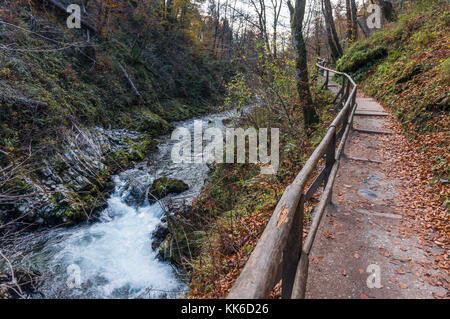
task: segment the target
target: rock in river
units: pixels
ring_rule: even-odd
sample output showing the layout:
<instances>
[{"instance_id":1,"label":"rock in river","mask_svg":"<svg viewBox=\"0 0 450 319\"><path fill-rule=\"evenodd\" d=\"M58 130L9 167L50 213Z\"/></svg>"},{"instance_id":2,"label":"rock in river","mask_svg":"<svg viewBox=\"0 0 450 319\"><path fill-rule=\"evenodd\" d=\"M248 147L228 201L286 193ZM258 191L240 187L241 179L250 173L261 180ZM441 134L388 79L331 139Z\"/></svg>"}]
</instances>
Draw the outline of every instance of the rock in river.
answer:
<instances>
[{"instance_id":1,"label":"rock in river","mask_svg":"<svg viewBox=\"0 0 450 319\"><path fill-rule=\"evenodd\" d=\"M178 194L185 191L189 189L188 185L182 181L177 179L164 177L162 177L155 180L152 185L149 191L148 196L149 202L154 202L164 197L169 194Z\"/></svg>"}]
</instances>

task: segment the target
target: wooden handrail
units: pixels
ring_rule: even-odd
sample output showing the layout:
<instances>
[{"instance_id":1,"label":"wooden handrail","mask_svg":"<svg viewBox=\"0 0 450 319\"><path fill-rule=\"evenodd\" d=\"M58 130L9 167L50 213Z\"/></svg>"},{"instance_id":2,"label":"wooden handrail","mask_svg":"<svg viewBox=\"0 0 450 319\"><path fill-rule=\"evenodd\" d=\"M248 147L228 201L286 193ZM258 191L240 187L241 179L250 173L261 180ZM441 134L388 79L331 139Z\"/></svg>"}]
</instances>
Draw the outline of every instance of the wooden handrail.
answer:
<instances>
[{"instance_id":1,"label":"wooden handrail","mask_svg":"<svg viewBox=\"0 0 450 319\"><path fill-rule=\"evenodd\" d=\"M282 298L304 298L308 273L309 255L312 246L322 217L326 207L332 197L332 190L339 165L339 160L343 151L348 135L352 128L353 118L356 108L356 97L357 85L349 75L326 67L323 60L315 65L326 73L324 87L328 88L329 74L333 73L343 77L343 86L338 95L341 100L342 108L331 124L326 134L307 161L292 183L286 188L254 250L237 280L233 286L227 298L232 299L256 299L267 298L277 282L282 278ZM312 223L307 237L302 245L302 231L304 203L308 201L322 183L326 184L319 203L315 208ZM317 176L307 191L303 191L316 168L319 161L324 157L326 162L325 167ZM353 87L350 92L350 83Z\"/></svg>"}]
</instances>

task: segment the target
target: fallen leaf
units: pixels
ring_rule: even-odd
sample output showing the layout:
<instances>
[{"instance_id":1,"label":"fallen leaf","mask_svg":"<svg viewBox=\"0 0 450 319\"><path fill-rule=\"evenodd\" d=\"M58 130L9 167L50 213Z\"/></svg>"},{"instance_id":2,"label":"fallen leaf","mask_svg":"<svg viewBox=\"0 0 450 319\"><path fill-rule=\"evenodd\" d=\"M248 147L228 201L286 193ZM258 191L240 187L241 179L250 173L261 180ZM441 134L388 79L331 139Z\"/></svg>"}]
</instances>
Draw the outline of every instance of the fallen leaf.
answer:
<instances>
[{"instance_id":1,"label":"fallen leaf","mask_svg":"<svg viewBox=\"0 0 450 319\"><path fill-rule=\"evenodd\" d=\"M333 234L329 232L325 232L324 235L327 239L335 239L335 236L331 235Z\"/></svg>"},{"instance_id":2,"label":"fallen leaf","mask_svg":"<svg viewBox=\"0 0 450 319\"><path fill-rule=\"evenodd\" d=\"M442 296L434 292L432 294L435 299L444 299L444 296Z\"/></svg>"}]
</instances>

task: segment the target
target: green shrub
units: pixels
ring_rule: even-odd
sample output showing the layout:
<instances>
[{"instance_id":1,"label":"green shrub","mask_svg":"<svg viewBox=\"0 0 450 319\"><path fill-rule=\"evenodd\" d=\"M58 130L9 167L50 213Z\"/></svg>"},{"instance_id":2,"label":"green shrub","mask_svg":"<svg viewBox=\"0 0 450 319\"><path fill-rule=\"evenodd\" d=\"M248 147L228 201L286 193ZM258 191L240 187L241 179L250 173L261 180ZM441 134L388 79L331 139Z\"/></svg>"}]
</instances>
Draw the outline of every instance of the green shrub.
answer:
<instances>
[{"instance_id":1,"label":"green shrub","mask_svg":"<svg viewBox=\"0 0 450 319\"><path fill-rule=\"evenodd\" d=\"M363 67L373 63L380 59L384 58L388 53L387 49L383 46L379 45L372 49L368 48L363 49L358 46L351 48L348 53L341 58L337 63L337 70L343 72L349 73L350 72L354 72Z\"/></svg>"},{"instance_id":2,"label":"green shrub","mask_svg":"<svg viewBox=\"0 0 450 319\"><path fill-rule=\"evenodd\" d=\"M448 58L442 62L439 67L439 71L442 81L448 85L450 85L450 58Z\"/></svg>"}]
</instances>

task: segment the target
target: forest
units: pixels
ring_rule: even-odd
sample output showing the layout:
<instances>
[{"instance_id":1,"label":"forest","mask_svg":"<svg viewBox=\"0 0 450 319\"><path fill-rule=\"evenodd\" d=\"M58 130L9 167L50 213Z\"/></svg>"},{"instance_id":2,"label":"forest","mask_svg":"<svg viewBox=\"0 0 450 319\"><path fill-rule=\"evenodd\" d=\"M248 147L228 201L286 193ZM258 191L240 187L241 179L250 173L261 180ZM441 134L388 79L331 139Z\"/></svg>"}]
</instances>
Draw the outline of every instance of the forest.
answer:
<instances>
[{"instance_id":1,"label":"forest","mask_svg":"<svg viewBox=\"0 0 450 319\"><path fill-rule=\"evenodd\" d=\"M450 3L442 0L0 0L0 299L192 299L230 298L235 299L449 299L450 191L449 101L450 91Z\"/></svg>"}]
</instances>

